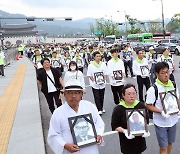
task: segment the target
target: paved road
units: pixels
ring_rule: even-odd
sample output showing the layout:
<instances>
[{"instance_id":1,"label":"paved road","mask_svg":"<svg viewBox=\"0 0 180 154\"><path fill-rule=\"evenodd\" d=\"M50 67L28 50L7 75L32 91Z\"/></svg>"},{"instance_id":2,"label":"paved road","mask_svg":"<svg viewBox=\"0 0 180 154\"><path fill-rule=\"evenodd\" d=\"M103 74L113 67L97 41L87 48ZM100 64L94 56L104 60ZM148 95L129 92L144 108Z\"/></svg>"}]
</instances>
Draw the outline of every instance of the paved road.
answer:
<instances>
[{"instance_id":1,"label":"paved road","mask_svg":"<svg viewBox=\"0 0 180 154\"><path fill-rule=\"evenodd\" d=\"M109 85L106 86L104 107L106 111L106 113L102 115L102 119L104 120L105 124L105 132L107 132L111 131L111 124L110 126L111 120L111 116L113 109L115 105L113 101L112 93ZM105 136L104 137L104 138L106 145L105 147L99 147L100 151L100 154L116 154L120 153L119 139L117 134L113 134ZM40 100L42 117L43 125L45 140L47 154L52 154L51 150L46 143L47 134L48 132L49 122L51 115L46 103L45 98L41 92L40 91L39 96ZM153 125L149 126L149 128L151 135L151 136L147 138L147 150L143 153L146 154L157 154L159 153L158 149L159 150L157 141ZM178 124L176 141L173 145L173 147L172 154L179 154L180 152L180 145L179 147L180 139L180 121ZM83 97L83 98L92 102L94 102L93 97L93 95L90 87L88 85L87 87L87 92ZM179 81L180 75L180 69L178 68L177 69L176 73L175 71L175 76L178 88L180 85L180 79ZM128 83L132 83L136 85L136 79L130 78L125 79ZM179 62L180 58L179 56L174 56L176 66L178 67ZM86 86L87 85L89 84L87 77L85 77ZM86 73L87 72L83 73L86 74Z\"/></svg>"}]
</instances>

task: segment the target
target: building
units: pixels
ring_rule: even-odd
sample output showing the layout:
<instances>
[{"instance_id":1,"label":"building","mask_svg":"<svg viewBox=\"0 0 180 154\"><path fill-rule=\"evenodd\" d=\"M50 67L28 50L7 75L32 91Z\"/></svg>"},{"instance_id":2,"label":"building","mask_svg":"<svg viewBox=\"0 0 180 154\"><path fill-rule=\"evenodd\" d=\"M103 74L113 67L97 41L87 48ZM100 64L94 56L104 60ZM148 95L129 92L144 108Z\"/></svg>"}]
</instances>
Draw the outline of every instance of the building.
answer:
<instances>
[{"instance_id":1,"label":"building","mask_svg":"<svg viewBox=\"0 0 180 154\"><path fill-rule=\"evenodd\" d=\"M1 25L1 22L0 24L0 33L1 45L9 45L14 44L18 45L22 43L24 44L31 43L36 43L38 42L38 38L37 36L38 32L36 29L35 31L36 25L27 23L21 24L7 24Z\"/></svg>"}]
</instances>

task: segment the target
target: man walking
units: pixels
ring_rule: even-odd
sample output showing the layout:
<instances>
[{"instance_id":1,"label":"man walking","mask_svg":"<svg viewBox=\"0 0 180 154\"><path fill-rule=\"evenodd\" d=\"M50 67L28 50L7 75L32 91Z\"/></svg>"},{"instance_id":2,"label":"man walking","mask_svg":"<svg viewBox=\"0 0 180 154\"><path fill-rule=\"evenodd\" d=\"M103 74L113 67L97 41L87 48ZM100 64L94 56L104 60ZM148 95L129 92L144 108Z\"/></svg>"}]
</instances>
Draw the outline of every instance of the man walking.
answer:
<instances>
[{"instance_id":1,"label":"man walking","mask_svg":"<svg viewBox=\"0 0 180 154\"><path fill-rule=\"evenodd\" d=\"M5 60L4 52L2 51L0 51L0 76L1 74L4 78L5 77L4 72L4 58Z\"/></svg>"},{"instance_id":2,"label":"man walking","mask_svg":"<svg viewBox=\"0 0 180 154\"><path fill-rule=\"evenodd\" d=\"M101 144L102 140L102 135L104 131L104 123L99 115L97 110L95 106L90 102L88 101L82 100L83 93L83 89L80 82L77 80L69 80L69 81L65 83L64 94L65 99L66 101L62 106L55 110L51 118L48 136L48 143L52 150L57 154L72 154L70 153L79 154L99 154L97 143L98 144ZM68 121L68 118L83 115L85 114L91 114L92 116L95 127L97 134L96 140L97 144L89 145L85 147L79 148L78 145L74 144L73 139ZM78 120L75 124L75 129L83 129L89 129L84 124L84 122L82 126L82 123L78 125ZM80 135L83 136L85 135Z\"/></svg>"},{"instance_id":3,"label":"man walking","mask_svg":"<svg viewBox=\"0 0 180 154\"><path fill-rule=\"evenodd\" d=\"M179 98L179 93L177 88L175 89L175 88L172 82L169 78L170 78L169 66L168 63L164 62L158 62L155 66L155 71L157 78L155 84L157 88L157 99L156 97L155 90L154 86L150 87L148 91L147 92L146 105L149 110L153 112L153 120L155 128L157 138L160 148L160 154L169 154L171 153L172 145L175 141L176 131L176 124L178 121L178 114L174 114L170 115L164 112L162 104L160 97L160 94L164 92L168 93L169 91L174 90L176 90L176 94L178 100ZM177 105L177 102L175 98L174 101L170 103L172 103ZM154 104L155 102L155 106Z\"/></svg>"},{"instance_id":4,"label":"man walking","mask_svg":"<svg viewBox=\"0 0 180 154\"><path fill-rule=\"evenodd\" d=\"M139 49L136 51L137 57L133 62L133 71L136 76L137 74L137 81L139 94L139 98L140 102L144 102L143 95L143 86L144 84L146 88L146 92L148 90L150 86L149 71L148 63L147 59L143 57L143 51L140 49Z\"/></svg>"},{"instance_id":5,"label":"man walking","mask_svg":"<svg viewBox=\"0 0 180 154\"><path fill-rule=\"evenodd\" d=\"M64 87L63 81L60 74L59 73L55 68L51 68L50 65L50 60L47 58L45 58L41 60L41 63L43 67L38 73L38 74L37 78L39 82L42 86L41 90L45 96L50 110L52 114L54 112L55 108L54 104L54 100L53 100L54 98L57 106L58 107L62 105L61 100L60 98L59 100L60 88Z\"/></svg>"},{"instance_id":6,"label":"man walking","mask_svg":"<svg viewBox=\"0 0 180 154\"><path fill-rule=\"evenodd\" d=\"M89 78L90 85L92 86L92 89L94 97L95 103L99 112L100 116L104 111L105 113L105 110L103 110L104 99L105 87L108 73L107 71L107 67L105 63L101 61L101 56L99 52L97 51L93 53L94 59L88 66L87 75Z\"/></svg>"},{"instance_id":7,"label":"man walking","mask_svg":"<svg viewBox=\"0 0 180 154\"><path fill-rule=\"evenodd\" d=\"M122 99L122 94L121 96L122 89L124 86L124 82L123 84L125 71L124 66L124 64L122 60L118 58L118 53L119 55L118 49L111 49L111 56L112 56L111 60L109 60L107 64L109 75L109 80L111 85L111 89L113 94L114 100L114 102L117 106L119 103L120 99Z\"/></svg>"}]
</instances>

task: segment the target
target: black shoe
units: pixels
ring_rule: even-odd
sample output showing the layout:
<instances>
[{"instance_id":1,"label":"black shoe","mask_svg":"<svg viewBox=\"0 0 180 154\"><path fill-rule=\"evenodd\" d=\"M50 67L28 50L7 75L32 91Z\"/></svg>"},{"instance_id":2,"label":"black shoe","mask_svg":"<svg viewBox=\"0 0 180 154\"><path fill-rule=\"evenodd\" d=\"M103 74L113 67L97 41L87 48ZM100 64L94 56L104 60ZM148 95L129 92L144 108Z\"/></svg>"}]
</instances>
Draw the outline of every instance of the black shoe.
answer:
<instances>
[{"instance_id":1,"label":"black shoe","mask_svg":"<svg viewBox=\"0 0 180 154\"><path fill-rule=\"evenodd\" d=\"M135 77L135 75L131 75L131 77Z\"/></svg>"}]
</instances>

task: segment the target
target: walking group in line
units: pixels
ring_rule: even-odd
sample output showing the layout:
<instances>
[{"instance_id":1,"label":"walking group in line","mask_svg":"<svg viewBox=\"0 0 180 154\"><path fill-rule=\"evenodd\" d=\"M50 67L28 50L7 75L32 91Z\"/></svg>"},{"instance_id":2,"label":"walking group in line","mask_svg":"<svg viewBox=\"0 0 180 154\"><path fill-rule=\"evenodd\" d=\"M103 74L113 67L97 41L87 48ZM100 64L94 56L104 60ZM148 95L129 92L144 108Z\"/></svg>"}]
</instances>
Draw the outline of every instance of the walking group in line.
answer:
<instances>
[{"instance_id":1,"label":"walking group in line","mask_svg":"<svg viewBox=\"0 0 180 154\"><path fill-rule=\"evenodd\" d=\"M48 141L49 145L54 152L58 154L66 154L70 153L85 154L98 154L98 145L102 145L104 141L103 136L105 124L100 116L105 113L104 106L104 97L107 80L110 83L114 102L116 106L113 111L111 119L111 126L113 131L118 131L120 140L121 153L126 154L139 154L145 151L147 147L145 138L150 136L150 133L144 125L149 123L149 116L153 119L156 134L160 150L160 154L171 154L172 145L175 141L176 131L176 125L178 121L179 110L178 105L179 94L173 73L176 70L173 59L168 48L164 49L163 54L158 57L153 47L149 47L149 52L145 53L143 49L138 47L135 52L128 42L127 44L121 46L115 45L110 47L101 44L95 45L81 45L61 44L42 46L27 47L26 52L29 58L31 58L37 73L37 78L42 87L42 91L45 96L52 115L50 122L48 137ZM84 68L87 68L87 74L94 98L95 105L91 102L83 100L83 96L86 92L84 78ZM138 92L133 84L125 84L125 80L129 77L136 78L137 82ZM64 94L65 102L62 104L60 92ZM176 109L168 108L168 104L174 105ZM146 88L146 94L143 94L143 84ZM91 114L92 118L86 118L87 114ZM132 133L141 130L141 128L143 133ZM55 110L54 100L58 108ZM69 119L74 118L71 125ZM127 122L127 117L130 118L130 123ZM95 128L95 133L92 133L93 128ZM142 124L142 118L146 122ZM133 58L136 52L136 59ZM130 77L128 74L128 69L130 72ZM89 140L88 136L93 136ZM77 143L81 141L82 145ZM138 116L141 116L140 121ZM139 99L136 98L138 94ZM129 110L130 115L127 114ZM86 141L88 138L89 142Z\"/></svg>"}]
</instances>

